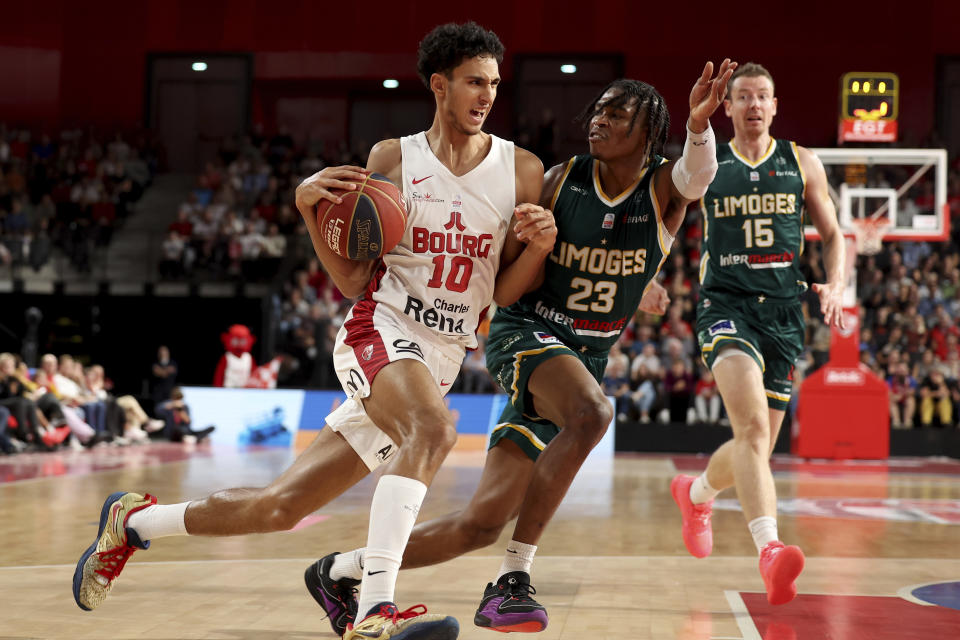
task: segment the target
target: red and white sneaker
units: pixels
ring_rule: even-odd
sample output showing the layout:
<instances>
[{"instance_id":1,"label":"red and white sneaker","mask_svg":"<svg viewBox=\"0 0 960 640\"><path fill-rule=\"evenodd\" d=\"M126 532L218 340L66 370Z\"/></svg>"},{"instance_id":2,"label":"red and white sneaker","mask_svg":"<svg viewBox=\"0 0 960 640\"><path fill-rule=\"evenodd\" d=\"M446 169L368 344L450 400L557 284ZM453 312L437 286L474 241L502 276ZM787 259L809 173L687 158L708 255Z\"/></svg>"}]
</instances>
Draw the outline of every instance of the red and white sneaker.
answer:
<instances>
[{"instance_id":1,"label":"red and white sneaker","mask_svg":"<svg viewBox=\"0 0 960 640\"><path fill-rule=\"evenodd\" d=\"M708 557L712 551L712 528L711 524L712 506L713 500L700 504L693 504L690 498L690 488L696 477L682 474L674 477L671 483L671 493L682 514L682 535L685 546L691 555L698 558Z\"/></svg>"},{"instance_id":2,"label":"red and white sneaker","mask_svg":"<svg viewBox=\"0 0 960 640\"><path fill-rule=\"evenodd\" d=\"M772 605L786 604L795 598L797 591L795 581L804 568L805 558L801 549L795 545L785 546L782 542L774 541L764 546L761 552L759 563L759 569L765 585L768 602Z\"/></svg>"}]
</instances>

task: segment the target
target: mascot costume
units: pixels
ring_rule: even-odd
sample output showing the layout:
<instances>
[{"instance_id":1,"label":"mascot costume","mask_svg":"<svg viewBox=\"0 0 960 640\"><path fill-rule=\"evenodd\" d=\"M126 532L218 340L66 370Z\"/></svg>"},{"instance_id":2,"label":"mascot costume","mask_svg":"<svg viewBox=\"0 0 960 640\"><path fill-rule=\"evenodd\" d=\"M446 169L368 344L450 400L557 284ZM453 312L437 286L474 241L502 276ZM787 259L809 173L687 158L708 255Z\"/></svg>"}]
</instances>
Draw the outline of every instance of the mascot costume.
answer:
<instances>
[{"instance_id":1,"label":"mascot costume","mask_svg":"<svg viewBox=\"0 0 960 640\"><path fill-rule=\"evenodd\" d=\"M219 361L214 378L214 386L233 388L275 388L282 358L277 357L259 367L256 366L250 351L256 339L247 326L237 324L230 327L221 337L226 352Z\"/></svg>"},{"instance_id":2,"label":"mascot costume","mask_svg":"<svg viewBox=\"0 0 960 640\"><path fill-rule=\"evenodd\" d=\"M247 326L237 324L232 326L220 336L226 351L219 362L214 377L214 386L221 387L242 388L247 386L247 382L255 366L254 361L250 352L256 339Z\"/></svg>"}]
</instances>

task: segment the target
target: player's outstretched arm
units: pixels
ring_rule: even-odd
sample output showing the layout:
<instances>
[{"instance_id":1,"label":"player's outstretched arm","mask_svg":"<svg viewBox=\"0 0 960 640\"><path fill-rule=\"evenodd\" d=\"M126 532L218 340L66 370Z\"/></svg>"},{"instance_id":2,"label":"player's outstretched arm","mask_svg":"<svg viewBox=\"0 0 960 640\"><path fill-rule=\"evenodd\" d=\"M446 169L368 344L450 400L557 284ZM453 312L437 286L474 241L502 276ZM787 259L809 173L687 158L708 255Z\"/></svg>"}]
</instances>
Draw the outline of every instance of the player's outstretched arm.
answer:
<instances>
[{"instance_id":1,"label":"player's outstretched arm","mask_svg":"<svg viewBox=\"0 0 960 640\"><path fill-rule=\"evenodd\" d=\"M819 297L824 320L827 324L844 328L845 324L842 311L842 297L845 286L844 271L846 248L845 241L837 220L836 210L830 197L824 168L819 158L811 150L798 146L797 150L801 167L806 178L805 195L805 207L822 240L823 249L822 254L827 277L826 284L814 283L812 287Z\"/></svg>"},{"instance_id":2,"label":"player's outstretched arm","mask_svg":"<svg viewBox=\"0 0 960 640\"><path fill-rule=\"evenodd\" d=\"M730 77L738 65L726 58L720 66L716 76L713 75L714 65L709 60L691 91L689 99L690 112L687 124L687 135L682 156L672 167L669 182L664 175L659 175L656 186L662 202L670 203L663 215L664 223L671 234L675 234L682 222L687 204L702 197L716 175L717 167L715 138L709 119L724 99Z\"/></svg>"},{"instance_id":3,"label":"player's outstretched arm","mask_svg":"<svg viewBox=\"0 0 960 640\"><path fill-rule=\"evenodd\" d=\"M533 288L541 278L543 264L553 248L557 232L552 212L536 203L540 198L544 180L542 164L536 156L522 148L516 148L515 160L518 204L506 235L494 292L494 301L500 306L506 306L516 301L527 291Z\"/></svg>"},{"instance_id":4,"label":"player's outstretched arm","mask_svg":"<svg viewBox=\"0 0 960 640\"><path fill-rule=\"evenodd\" d=\"M361 167L354 166L326 167L305 180L296 188L296 205L306 225L316 253L328 274L345 297L354 298L362 295L379 261L375 260L363 261L349 260L338 255L328 246L319 229L316 212L317 203L324 199L338 204L341 200L331 189L354 190L356 185L346 180L362 180L366 175ZM379 142L371 151L368 161L368 170L380 173L397 182L396 169L388 165L395 155L396 167L400 165L400 147L398 139Z\"/></svg>"}]
</instances>

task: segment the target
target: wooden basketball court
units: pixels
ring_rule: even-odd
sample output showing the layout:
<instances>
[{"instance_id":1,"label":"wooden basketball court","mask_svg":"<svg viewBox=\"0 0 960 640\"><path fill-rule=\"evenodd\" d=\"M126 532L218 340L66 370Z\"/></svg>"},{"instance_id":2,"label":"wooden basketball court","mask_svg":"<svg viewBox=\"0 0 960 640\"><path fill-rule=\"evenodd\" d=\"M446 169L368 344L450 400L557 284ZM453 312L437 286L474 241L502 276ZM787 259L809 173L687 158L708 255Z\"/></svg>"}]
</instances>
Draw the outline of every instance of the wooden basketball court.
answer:
<instances>
[{"instance_id":1,"label":"wooden basketball court","mask_svg":"<svg viewBox=\"0 0 960 640\"><path fill-rule=\"evenodd\" d=\"M914 639L960 637L960 462L904 459L881 463L811 463L783 457L774 461L781 510L780 537L803 548L809 561L798 583L801 595L792 603L774 609L766 604L754 548L732 492L722 494L714 511L715 548L711 558L697 560L686 553L679 535L680 518L668 492L670 478L678 471L697 472L705 466L704 456L658 456L591 457L541 542L533 573L538 599L549 610L550 626L536 637L543 640L612 638L705 640ZM149 491L166 503L196 498L223 487L265 485L291 462L292 452L277 449L239 450L156 443L148 446L0 457L0 612L0 638L135 638L174 639L333 638L329 625L303 586L303 569L320 555L364 545L373 477L304 521L292 532L234 538L164 538L132 558L107 601L94 612L82 612L73 601L70 582L76 561L95 536L100 507L107 494L118 489ZM434 612L457 616L464 640L500 637L471 623L484 586L495 576L511 527L493 547L438 566L401 572L397 595L400 608L423 602ZM441 471L421 512L421 520L456 509L467 501L479 477L483 453L456 450Z\"/></svg>"}]
</instances>

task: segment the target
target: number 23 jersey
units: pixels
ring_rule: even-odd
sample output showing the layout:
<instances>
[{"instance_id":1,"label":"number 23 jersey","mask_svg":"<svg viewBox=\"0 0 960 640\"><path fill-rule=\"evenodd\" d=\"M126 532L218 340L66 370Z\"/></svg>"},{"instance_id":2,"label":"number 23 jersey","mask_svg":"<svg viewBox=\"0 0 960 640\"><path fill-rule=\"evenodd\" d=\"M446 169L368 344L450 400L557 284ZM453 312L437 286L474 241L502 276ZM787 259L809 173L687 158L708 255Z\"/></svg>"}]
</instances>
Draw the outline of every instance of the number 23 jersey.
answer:
<instances>
[{"instance_id":1,"label":"number 23 jersey","mask_svg":"<svg viewBox=\"0 0 960 640\"><path fill-rule=\"evenodd\" d=\"M658 271L669 252L673 239L664 226L653 186L654 168L665 161L656 155L632 185L616 198L607 197L600 184L598 163L588 155L580 155L569 160L551 204L558 230L555 246L545 265L544 283L537 289L524 295L518 302L497 312L508 318L537 318L548 326L553 334L569 347L601 352L609 351L635 312L646 288Z\"/></svg>"},{"instance_id":2,"label":"number 23 jersey","mask_svg":"<svg viewBox=\"0 0 960 640\"><path fill-rule=\"evenodd\" d=\"M476 332L481 318L491 302L503 244L516 203L514 143L491 135L491 147L485 158L464 176L456 176L432 153L425 132L401 138L402 168L402 186L408 213L406 228L401 242L385 256L368 289L367 297L391 308L436 335L440 342L453 342L458 350L477 347Z\"/></svg>"}]
</instances>

